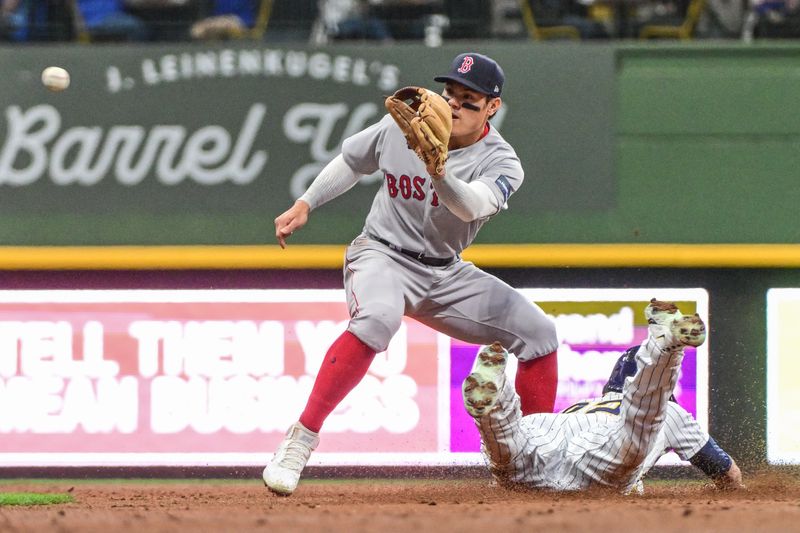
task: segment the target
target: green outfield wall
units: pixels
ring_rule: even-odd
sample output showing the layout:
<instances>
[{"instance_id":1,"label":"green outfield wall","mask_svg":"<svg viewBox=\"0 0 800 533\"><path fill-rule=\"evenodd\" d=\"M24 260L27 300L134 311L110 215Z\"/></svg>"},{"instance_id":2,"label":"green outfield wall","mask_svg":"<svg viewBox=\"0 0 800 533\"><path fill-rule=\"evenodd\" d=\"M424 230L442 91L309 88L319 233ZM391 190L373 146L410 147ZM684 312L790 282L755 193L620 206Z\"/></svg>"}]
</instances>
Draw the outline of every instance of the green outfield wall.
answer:
<instances>
[{"instance_id":1,"label":"green outfield wall","mask_svg":"<svg viewBox=\"0 0 800 533\"><path fill-rule=\"evenodd\" d=\"M452 45L430 50L417 45L314 48L245 42L215 46L195 45L4 47L0 56L0 245L256 245L271 242L271 220L293 201L351 133L377 120L383 114L382 97L405 84L438 85L431 81L463 47ZM800 70L800 45L590 45L513 43L470 45L497 58L507 72L505 111L495 123L520 154L528 179L505 211L482 230L479 243L619 243L792 244L797 242L796 206L800 204L800 110L791 102ZM321 208L295 242L307 244L344 244L358 232L382 176L371 176L347 195ZM64 65L72 74L72 86L63 93L50 93L39 84L39 72L50 64ZM675 218L691 221L691 231L675 231Z\"/></svg>"}]
</instances>

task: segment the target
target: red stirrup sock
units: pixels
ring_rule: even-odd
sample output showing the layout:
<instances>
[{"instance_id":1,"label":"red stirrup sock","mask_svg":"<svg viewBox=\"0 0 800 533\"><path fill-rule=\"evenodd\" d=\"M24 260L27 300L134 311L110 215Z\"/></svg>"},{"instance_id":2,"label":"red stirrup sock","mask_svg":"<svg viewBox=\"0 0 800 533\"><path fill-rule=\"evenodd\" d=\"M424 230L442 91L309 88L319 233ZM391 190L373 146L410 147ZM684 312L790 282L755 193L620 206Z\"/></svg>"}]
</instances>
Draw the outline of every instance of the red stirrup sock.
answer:
<instances>
[{"instance_id":1,"label":"red stirrup sock","mask_svg":"<svg viewBox=\"0 0 800 533\"><path fill-rule=\"evenodd\" d=\"M345 331L331 346L325 356L309 397L307 404L299 420L308 430L318 433L327 417L345 397L365 376L375 356L376 352L366 345L349 331Z\"/></svg>"},{"instance_id":2,"label":"red stirrup sock","mask_svg":"<svg viewBox=\"0 0 800 533\"><path fill-rule=\"evenodd\" d=\"M521 402L521 409L523 416L534 413L552 413L555 405L556 394L558 382L558 370L557 351L528 361L519 361L515 381L515 387Z\"/></svg>"}]
</instances>

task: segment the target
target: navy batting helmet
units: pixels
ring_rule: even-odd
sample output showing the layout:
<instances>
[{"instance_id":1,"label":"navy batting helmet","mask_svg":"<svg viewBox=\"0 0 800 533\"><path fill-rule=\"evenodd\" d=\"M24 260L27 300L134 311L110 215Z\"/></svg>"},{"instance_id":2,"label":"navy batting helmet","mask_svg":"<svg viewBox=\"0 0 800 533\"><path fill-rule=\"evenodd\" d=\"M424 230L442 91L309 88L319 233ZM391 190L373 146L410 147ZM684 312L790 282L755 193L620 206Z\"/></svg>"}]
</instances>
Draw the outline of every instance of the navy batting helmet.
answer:
<instances>
[{"instance_id":1,"label":"navy batting helmet","mask_svg":"<svg viewBox=\"0 0 800 533\"><path fill-rule=\"evenodd\" d=\"M626 378L635 375L637 368L635 356L641 345L636 345L628 349L620 356L615 365L607 382L603 388L602 393L604 395L610 392L622 393L624 382ZM669 400L675 402L674 394L670 396Z\"/></svg>"}]
</instances>

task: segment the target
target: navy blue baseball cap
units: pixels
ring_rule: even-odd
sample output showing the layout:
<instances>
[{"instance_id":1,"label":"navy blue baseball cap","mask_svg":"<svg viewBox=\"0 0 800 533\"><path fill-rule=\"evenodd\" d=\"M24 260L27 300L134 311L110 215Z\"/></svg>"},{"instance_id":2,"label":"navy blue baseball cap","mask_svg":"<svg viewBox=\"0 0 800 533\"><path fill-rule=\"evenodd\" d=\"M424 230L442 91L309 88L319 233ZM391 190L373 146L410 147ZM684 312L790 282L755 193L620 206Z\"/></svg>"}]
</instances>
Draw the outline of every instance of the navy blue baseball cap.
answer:
<instances>
[{"instance_id":1,"label":"navy blue baseball cap","mask_svg":"<svg viewBox=\"0 0 800 533\"><path fill-rule=\"evenodd\" d=\"M445 82L449 81L459 83L473 90L490 96L497 97L501 94L505 78L503 70L493 59L481 54L469 52L458 55L453 61L449 72L434 78L435 82Z\"/></svg>"}]
</instances>

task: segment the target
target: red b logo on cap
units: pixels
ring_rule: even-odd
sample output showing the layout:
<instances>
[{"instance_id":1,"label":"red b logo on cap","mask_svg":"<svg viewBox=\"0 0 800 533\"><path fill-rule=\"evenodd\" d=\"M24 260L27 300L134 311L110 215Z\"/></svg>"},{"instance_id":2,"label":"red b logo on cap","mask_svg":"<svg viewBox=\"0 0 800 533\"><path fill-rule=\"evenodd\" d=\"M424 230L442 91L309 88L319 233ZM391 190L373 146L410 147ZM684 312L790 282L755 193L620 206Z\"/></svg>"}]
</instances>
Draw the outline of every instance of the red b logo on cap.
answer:
<instances>
[{"instance_id":1,"label":"red b logo on cap","mask_svg":"<svg viewBox=\"0 0 800 533\"><path fill-rule=\"evenodd\" d=\"M457 70L457 72L464 74L470 71L472 66L474 62L473 58L470 56L466 56L463 60L462 64Z\"/></svg>"}]
</instances>

